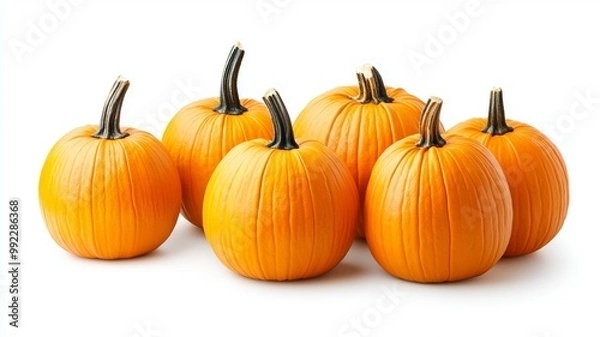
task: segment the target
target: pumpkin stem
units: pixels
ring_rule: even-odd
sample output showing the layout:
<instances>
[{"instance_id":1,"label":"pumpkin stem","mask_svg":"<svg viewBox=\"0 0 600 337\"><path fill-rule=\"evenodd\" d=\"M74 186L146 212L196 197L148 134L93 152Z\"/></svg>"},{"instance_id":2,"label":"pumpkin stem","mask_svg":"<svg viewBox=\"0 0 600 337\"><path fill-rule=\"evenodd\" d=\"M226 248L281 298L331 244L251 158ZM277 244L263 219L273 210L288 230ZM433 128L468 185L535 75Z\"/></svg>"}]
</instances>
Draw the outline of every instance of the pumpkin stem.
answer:
<instances>
[{"instance_id":1,"label":"pumpkin stem","mask_svg":"<svg viewBox=\"0 0 600 337\"><path fill-rule=\"evenodd\" d=\"M387 95L386 88L382 78L380 74L376 68L369 64L362 65L356 70L358 82L359 94L353 99L363 104L371 103L378 104L382 102L388 103L393 101L393 99Z\"/></svg>"},{"instance_id":2,"label":"pumpkin stem","mask_svg":"<svg viewBox=\"0 0 600 337\"><path fill-rule=\"evenodd\" d=\"M240 43L238 41L232 48L227 59L222 76L220 94L220 102L218 106L214 108L214 111L221 113L233 115L240 115L248 109L241 105L240 99L238 94L237 81L239 71L243 58L245 52Z\"/></svg>"},{"instance_id":3,"label":"pumpkin stem","mask_svg":"<svg viewBox=\"0 0 600 337\"><path fill-rule=\"evenodd\" d=\"M129 136L129 134L120 130L120 117L123 100L130 83L126 79L121 76L119 76L113 85L105 102L102 112L100 123L97 131L91 136L101 139L120 139Z\"/></svg>"},{"instance_id":4,"label":"pumpkin stem","mask_svg":"<svg viewBox=\"0 0 600 337\"><path fill-rule=\"evenodd\" d=\"M492 135L502 135L509 132L512 132L514 129L506 124L505 112L504 109L502 88L493 88L491 92L489 106L488 117L488 121L486 126L481 130Z\"/></svg>"},{"instance_id":5,"label":"pumpkin stem","mask_svg":"<svg viewBox=\"0 0 600 337\"><path fill-rule=\"evenodd\" d=\"M440 117L441 107L443 102L441 98L435 97L430 97L425 106L421 115L420 122L420 138L415 146L429 148L433 146L440 147L444 146L447 142L441 137Z\"/></svg>"},{"instance_id":6,"label":"pumpkin stem","mask_svg":"<svg viewBox=\"0 0 600 337\"><path fill-rule=\"evenodd\" d=\"M295 139L292 124L286 107L279 93L274 89L269 89L263 97L263 99L270 113L274 126L274 138L267 146L274 149L285 150L298 149L299 147Z\"/></svg>"}]
</instances>

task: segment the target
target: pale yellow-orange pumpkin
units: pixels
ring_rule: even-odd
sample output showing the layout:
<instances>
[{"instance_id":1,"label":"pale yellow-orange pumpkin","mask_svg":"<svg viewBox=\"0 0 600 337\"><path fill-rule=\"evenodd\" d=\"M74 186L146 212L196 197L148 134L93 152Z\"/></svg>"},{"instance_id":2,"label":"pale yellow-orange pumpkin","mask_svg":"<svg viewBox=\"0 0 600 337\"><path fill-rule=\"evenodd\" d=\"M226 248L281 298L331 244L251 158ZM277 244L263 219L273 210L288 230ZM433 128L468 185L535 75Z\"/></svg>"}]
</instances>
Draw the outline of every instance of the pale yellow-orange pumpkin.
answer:
<instances>
[{"instance_id":1,"label":"pale yellow-orange pumpkin","mask_svg":"<svg viewBox=\"0 0 600 337\"><path fill-rule=\"evenodd\" d=\"M430 99L424 109L420 124L420 133L394 143L383 153L374 166L367 190L365 202L365 230L367 243L376 261L390 274L403 279L420 282L438 282L455 281L481 275L491 268L502 256L509 242L512 222L512 207L508 184L500 166L491 153L479 143L471 139L455 135L441 136L439 132L439 116L442 100L434 97Z\"/></svg>"},{"instance_id":2,"label":"pale yellow-orange pumpkin","mask_svg":"<svg viewBox=\"0 0 600 337\"><path fill-rule=\"evenodd\" d=\"M204 229L206 238L219 259L230 269L244 276L264 280L293 280L318 276L334 268L347 253L353 241L355 223L358 212L358 196L356 187L348 169L337 157L334 152L318 141L310 140L300 140L296 142L287 111L278 93L271 89L264 98L271 113L275 129L273 141L258 139L245 142L233 148L220 162L209 180L204 201Z\"/></svg>"},{"instance_id":3,"label":"pale yellow-orange pumpkin","mask_svg":"<svg viewBox=\"0 0 600 337\"><path fill-rule=\"evenodd\" d=\"M348 167L357 185L360 198L360 212L357 225L357 237L364 238L362 209L364 201L364 195L373 165L381 153L394 142L418 132L420 114L425 103L401 88L386 87L377 69L370 65L364 65L357 70L358 86L342 86L326 92L313 99L303 110L294 123L294 129L299 138L320 140L335 152Z\"/></svg>"},{"instance_id":4,"label":"pale yellow-orange pumpkin","mask_svg":"<svg viewBox=\"0 0 600 337\"><path fill-rule=\"evenodd\" d=\"M90 125L74 129L61 138L50 151L43 166L39 182L39 199L43 218L52 237L62 248L81 257L105 259L114 259L134 257L155 250L168 238L176 223L181 203L181 190L177 169L160 141L149 133L132 128L119 128L120 108L130 82L120 77L115 83L105 104L99 126Z\"/></svg>"},{"instance_id":5,"label":"pale yellow-orange pumpkin","mask_svg":"<svg viewBox=\"0 0 600 337\"><path fill-rule=\"evenodd\" d=\"M236 145L245 141L257 138L269 138L273 135L269 113L263 103L250 99L240 99L238 95L237 80L239 69L245 52L238 43L232 49L227 60L223 73L220 98L215 97L200 100L183 107L173 118L166 127L162 140L176 164L181 178L183 194L183 201L181 211L182 215L194 225L202 228L202 208L204 195L207 182L216 166L226 153Z\"/></svg>"},{"instance_id":6,"label":"pale yellow-orange pumpkin","mask_svg":"<svg viewBox=\"0 0 600 337\"><path fill-rule=\"evenodd\" d=\"M490 150L499 162L508 180L513 203L514 217L511 239L504 256L517 256L532 253L545 246L558 234L565 220L569 203L569 189L567 169L561 153L551 140L536 128L521 122L505 119L502 90L498 88L491 91L488 118L473 118L455 126L447 132L475 139Z\"/></svg>"}]
</instances>

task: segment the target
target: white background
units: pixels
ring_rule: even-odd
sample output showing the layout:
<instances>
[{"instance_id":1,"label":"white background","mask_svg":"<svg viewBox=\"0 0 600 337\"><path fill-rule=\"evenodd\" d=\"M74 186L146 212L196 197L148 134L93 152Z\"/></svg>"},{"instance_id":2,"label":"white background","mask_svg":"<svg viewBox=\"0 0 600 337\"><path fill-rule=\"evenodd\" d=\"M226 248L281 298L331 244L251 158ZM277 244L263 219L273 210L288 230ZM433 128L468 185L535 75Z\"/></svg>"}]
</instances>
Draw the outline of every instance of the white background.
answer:
<instances>
[{"instance_id":1,"label":"white background","mask_svg":"<svg viewBox=\"0 0 600 337\"><path fill-rule=\"evenodd\" d=\"M8 206L1 206L1 277L0 336L114 336L133 337L208 336L485 336L543 337L600 335L597 318L600 289L597 284L600 231L597 218L598 189L597 132L600 107L599 5L593 1L514 1L484 0L467 5L468 1L295 1L283 0L211 1L11 1L0 4L0 90L2 175L0 203L7 204L9 198L18 197L22 203L21 328L9 328L6 313ZM97 123L104 99L119 73L132 81L123 109L122 125L137 126L160 137L168 120L184 103L218 94L221 71L230 46L240 40L247 51L239 78L241 96L259 98L270 87L278 88L294 118L310 98L337 85L355 84L354 68L369 61L379 69L388 85L402 87L423 99L433 94L444 99L442 118L447 128L464 119L486 115L489 90L494 86L503 86L507 117L527 122L547 132L561 149L570 173L571 200L569 215L560 234L546 247L533 255L503 261L479 278L453 284L424 285L405 282L389 276L373 261L364 242L356 242L343 263L324 277L294 283L269 283L240 278L218 263L200 230L181 219L168 241L151 255L124 261L97 261L77 258L57 247L41 220L36 187L44 158L55 141L76 126ZM57 12L51 4L68 4ZM271 14L259 11L256 6L274 10ZM467 18L452 27L453 18Z\"/></svg>"}]
</instances>

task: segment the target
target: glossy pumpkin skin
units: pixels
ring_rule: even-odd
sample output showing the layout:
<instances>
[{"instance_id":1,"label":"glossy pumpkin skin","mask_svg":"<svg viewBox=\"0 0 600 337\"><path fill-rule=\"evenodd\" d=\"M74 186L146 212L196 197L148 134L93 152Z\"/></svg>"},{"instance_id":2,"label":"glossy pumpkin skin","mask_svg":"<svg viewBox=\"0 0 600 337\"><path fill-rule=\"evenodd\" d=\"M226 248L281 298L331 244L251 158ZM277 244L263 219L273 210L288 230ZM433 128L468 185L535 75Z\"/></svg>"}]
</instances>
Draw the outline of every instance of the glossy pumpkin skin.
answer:
<instances>
[{"instance_id":1,"label":"glossy pumpkin skin","mask_svg":"<svg viewBox=\"0 0 600 337\"><path fill-rule=\"evenodd\" d=\"M381 87L390 100L380 99L363 103L357 97L362 96L360 86L342 86L326 92L312 100L302 111L294 123L295 132L299 138L319 140L331 148L348 167L357 185L360 198L360 213L357 225L357 237L364 238L364 229L362 211L366 189L373 165L377 159L385 149L396 141L418 132L420 113L424 106L424 102L401 88ZM376 70L374 75L379 76Z\"/></svg>"},{"instance_id":2,"label":"glossy pumpkin skin","mask_svg":"<svg viewBox=\"0 0 600 337\"><path fill-rule=\"evenodd\" d=\"M505 173L511 193L514 215L513 228L510 242L504 256L517 256L532 253L543 247L553 239L561 229L566 217L569 201L569 189L567 169L564 161L558 149L549 138L532 126L513 120L505 120L506 124L514 130L500 135L494 135L482 131L488 122L486 118L474 118L457 125L450 129L448 133L464 136L475 140L484 145L495 157Z\"/></svg>"},{"instance_id":3,"label":"glossy pumpkin skin","mask_svg":"<svg viewBox=\"0 0 600 337\"><path fill-rule=\"evenodd\" d=\"M83 126L75 129L63 136L51 149L42 168L39 184L39 199L43 218L52 237L62 248L76 255L87 258L114 259L134 257L155 250L169 237L177 221L181 202L181 191L177 169L161 143L151 134L131 128L122 129L129 136L119 139L104 139L92 137L98 126Z\"/></svg>"},{"instance_id":4,"label":"glossy pumpkin skin","mask_svg":"<svg viewBox=\"0 0 600 337\"><path fill-rule=\"evenodd\" d=\"M490 152L477 142L467 138L451 135L444 137L446 143L442 146L420 147L415 145L420 139L421 135L413 135L395 143L384 152L374 166L365 199L365 230L368 246L376 261L388 272L394 276L407 280L426 283L456 281L481 275L490 269L502 256L509 242L512 218L511 200L506 180L499 165Z\"/></svg>"},{"instance_id":5,"label":"glossy pumpkin skin","mask_svg":"<svg viewBox=\"0 0 600 337\"><path fill-rule=\"evenodd\" d=\"M270 117L265 105L258 101L250 99L237 99L237 87L235 83L243 51L238 46L234 46L224 72L222 85L225 92L230 91L230 97L224 94L221 98L217 97L199 100L184 107L174 116L167 126L162 138L163 143L176 164L180 175L183 193L183 200L181 210L182 215L195 226L202 227L202 208L205 190L211 174L219 162L227 152L235 146L245 141L257 138L270 138L273 134ZM216 111L216 107L227 105L222 111ZM238 68L233 70L228 68Z\"/></svg>"},{"instance_id":6,"label":"glossy pumpkin skin","mask_svg":"<svg viewBox=\"0 0 600 337\"><path fill-rule=\"evenodd\" d=\"M347 253L353 241L355 224L358 211L358 196L355 184L348 170L330 149L316 141L299 141L296 149L292 146L287 149L269 147L270 141L263 139L257 139L237 145L226 155L214 171L207 186L204 203L204 229L206 238L220 261L233 271L250 278L281 281L308 278L323 274L335 267Z\"/></svg>"}]
</instances>

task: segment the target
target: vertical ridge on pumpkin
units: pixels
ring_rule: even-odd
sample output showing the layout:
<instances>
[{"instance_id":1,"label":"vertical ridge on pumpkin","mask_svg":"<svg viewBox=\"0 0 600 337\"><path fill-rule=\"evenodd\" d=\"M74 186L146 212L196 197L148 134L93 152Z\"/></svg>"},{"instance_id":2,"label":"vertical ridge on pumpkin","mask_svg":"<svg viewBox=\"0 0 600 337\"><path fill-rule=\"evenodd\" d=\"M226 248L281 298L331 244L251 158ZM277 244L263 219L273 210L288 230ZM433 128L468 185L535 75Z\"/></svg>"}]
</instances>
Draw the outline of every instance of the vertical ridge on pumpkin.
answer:
<instances>
[{"instance_id":1,"label":"vertical ridge on pumpkin","mask_svg":"<svg viewBox=\"0 0 600 337\"><path fill-rule=\"evenodd\" d=\"M365 106L361 106L360 110L355 114L357 121L356 125L356 130L353 130L353 132L349 133L348 138L352 137L356 134L358 138L357 141L357 146L349 156L349 158L357 158L356 169L357 182L360 182L359 185L360 186L362 182L366 188L366 182L368 182L368 178L367 178L370 174L370 170L363 170L363 167L359 163L360 153L365 153L364 148L369 145L365 142L360 140L364 137L357 131L363 129L365 123L363 118L364 114ZM349 139L348 142L352 142Z\"/></svg>"},{"instance_id":2,"label":"vertical ridge on pumpkin","mask_svg":"<svg viewBox=\"0 0 600 337\"><path fill-rule=\"evenodd\" d=\"M298 199L298 195L300 195L299 201L303 205L305 201L306 195L305 193L300 193L297 191L305 191L306 187L297 185L297 180L299 180L302 174L298 166L295 155L290 156L286 156L286 162L289 168L287 171L287 184L288 200ZM300 214L302 219L301 223L303 223L306 217L303 206L298 211L297 207L298 203L290 203L288 217L288 225L285 226L287 233L288 241L293 242L291 237L297 237L298 235L294 229L297 227L300 233L302 226L294 222L298 221L294 219L293 214ZM293 270L292 266L295 262L295 246L289 244L287 254L289 258L289 262L287 262L286 275L286 279L289 279L299 277L300 273L301 272ZM301 256L305 255L305 250L303 247ZM302 259L305 264L307 263L306 260Z\"/></svg>"},{"instance_id":3,"label":"vertical ridge on pumpkin","mask_svg":"<svg viewBox=\"0 0 600 337\"><path fill-rule=\"evenodd\" d=\"M94 181L96 178L98 163L98 153L101 152L103 143L102 142L98 142L96 147L90 153L93 157L91 168L91 174L90 174L87 182L85 182L89 187L89 201L88 206L90 211L89 218L82 223L89 223L91 235L91 239L87 238L84 239L80 238L79 241L83 242L83 246L90 256L100 256L104 254L99 251L97 243L97 229L96 222L93 215L94 213L94 201L95 197L94 186ZM83 226L82 232L86 229Z\"/></svg>"},{"instance_id":4,"label":"vertical ridge on pumpkin","mask_svg":"<svg viewBox=\"0 0 600 337\"><path fill-rule=\"evenodd\" d=\"M535 177L538 181L538 186L542 186L541 190L548 190L552 192L546 196L551 202L548 208L554 210L563 208L561 202L560 191L550 188L553 183L548 175L548 171L553 171L554 175L556 176L560 175L552 165L545 165L544 170L545 174L537 175ZM541 247L545 245L554 237L553 233L557 233L560 229L559 227L561 222L559 218L559 212L552 212L552 216L549 221L550 221L551 225L544 228L543 235L539 235L539 232L542 226L537 226L538 233L535 245ZM539 206L539 210L543 206ZM538 223L542 222L540 219ZM555 157L554 160L558 160Z\"/></svg>"},{"instance_id":5,"label":"vertical ridge on pumpkin","mask_svg":"<svg viewBox=\"0 0 600 337\"><path fill-rule=\"evenodd\" d=\"M224 232L219 238L219 243L213 243L213 248L215 251L223 254L223 258L228 261L227 265L236 266L240 265L239 259L240 261L239 253L241 249L238 245L238 241L234 242L236 235L230 232ZM232 188L232 178L229 174L222 177L222 189L220 190L220 194L229 194ZM217 206L220 207L223 214L228 214L230 206L235 206L234 204L225 203ZM205 236L212 235L209 231L210 228L204 228ZM218 173L214 171L213 175L218 175Z\"/></svg>"},{"instance_id":6,"label":"vertical ridge on pumpkin","mask_svg":"<svg viewBox=\"0 0 600 337\"><path fill-rule=\"evenodd\" d=\"M267 277L267 276L264 270L269 267L264 268L262 263L260 247L262 243L262 237L261 233L264 229L263 217L260 217L261 212L265 207L263 200L265 195L273 197L274 193L269 187L267 177L269 173L268 168L273 155L271 152L264 161L262 172L261 171L259 182L258 196L256 209L260 221L257 222L256 227L255 245L254 249L256 252L256 262L257 270L247 274L247 276L254 277ZM271 214L270 210L266 210ZM276 243L272 242L273 246ZM243 271L244 266L241 266ZM270 240L271 238L266 239Z\"/></svg>"},{"instance_id":7,"label":"vertical ridge on pumpkin","mask_svg":"<svg viewBox=\"0 0 600 337\"><path fill-rule=\"evenodd\" d=\"M60 221L57 214L70 214L68 208L71 203L64 200L64 196L68 196L70 201L76 200L80 198L80 187L74 193L75 189L70 190L60 198L50 202L54 203L54 207L48 207L51 218L46 220L48 227L54 228L56 231L49 231L57 243L68 250L74 251L77 255L81 254L79 247L73 237L70 226L59 226ZM74 160L74 165L70 166L70 161L65 161L59 166L56 158L48 158L47 163L50 173L47 174L53 177L56 173L55 179L47 179L51 181L51 190L58 189L63 182L69 180L77 164L80 157L78 153ZM60 144L60 140L53 148L51 152L56 152L59 156L65 154L67 144ZM79 215L75 213L71 216ZM60 209L54 209L55 206Z\"/></svg>"},{"instance_id":8,"label":"vertical ridge on pumpkin","mask_svg":"<svg viewBox=\"0 0 600 337\"><path fill-rule=\"evenodd\" d=\"M559 222L557 218L557 212L552 212L552 217L550 218L551 226L536 226L536 235L533 245L538 246L543 246L549 241L550 233L557 232L557 225ZM557 191L552 190L550 187L552 183L549 181L549 177L545 174L536 175L537 185L541 190L549 190L552 192L545 197L550 199L549 209L557 209L562 207L558 201L560 198ZM545 164L544 172L553 171L555 170L552 166L548 167ZM530 236L527 241L526 246L530 246ZM542 208L542 206L537 205L536 209ZM539 224L542 220L537 220ZM541 202L539 199L535 201Z\"/></svg>"},{"instance_id":9,"label":"vertical ridge on pumpkin","mask_svg":"<svg viewBox=\"0 0 600 337\"><path fill-rule=\"evenodd\" d=\"M534 182L536 186L532 186L532 191L540 190L549 191L547 195L539 195L534 199L535 203L530 209L539 209L544 208L541 204L548 202L547 208L552 211L546 213L550 215L549 220L550 225L543 226L543 219L534 219L537 221L532 221L530 227L535 233L534 235L530 234L526 236L526 240L524 246L537 246L541 247L545 246L560 229L558 227L561 222L559 218L560 210L564 207L561 203L560 191L550 187L554 184L549 175L559 176L560 174L555 166L551 165L547 165L545 160L535 165L543 165L542 169L531 179L532 185ZM538 155L545 157L550 161L561 162L556 155L555 157L552 150ZM539 149L545 148L538 143Z\"/></svg>"},{"instance_id":10,"label":"vertical ridge on pumpkin","mask_svg":"<svg viewBox=\"0 0 600 337\"><path fill-rule=\"evenodd\" d=\"M422 239L420 227L422 226L423 221L421 220L422 200L426 194L423 192L423 183L422 179L423 173L423 158L420 152L413 157L412 166L415 181L418 183L418 189L416 192L417 197L416 198L415 206L413 209L415 213L414 217L416 222L413 224L415 248L414 249L414 256L415 254L419 263L415 264L418 267L416 271L421 275L420 279L425 279L425 269L423 264L421 246L422 248Z\"/></svg>"},{"instance_id":11,"label":"vertical ridge on pumpkin","mask_svg":"<svg viewBox=\"0 0 600 337\"><path fill-rule=\"evenodd\" d=\"M453 209L460 207L459 215L454 214L456 212L449 212L449 239L448 243L449 249L448 255L449 263L449 275L447 281L455 279L457 274L461 272L461 265L455 266L456 260L460 259L461 235L460 231L462 230L468 233L467 235L471 236L471 229L481 225L472 220L467 223L465 213L473 211L470 209L472 202L473 196L463 194L456 198L456 191L452 190L453 193L447 201L451 203L453 199L456 200L447 210ZM465 175L461 174L461 170L452 170L447 173L453 179L445 180L448 185L444 185L444 189L448 195L449 187L454 186L461 186L466 190L475 190L472 181ZM459 167L460 161L456 159L456 155L452 153L445 156L437 156L444 162L444 166L449 167Z\"/></svg>"},{"instance_id":12,"label":"vertical ridge on pumpkin","mask_svg":"<svg viewBox=\"0 0 600 337\"><path fill-rule=\"evenodd\" d=\"M490 152L485 150L485 148L479 148L483 156L478 160L477 164L481 167L487 167L487 174L488 178L492 183L490 188L481 189L488 193L487 199L494 201L504 195L508 200L508 202L500 204L495 202L495 207L501 207L500 211L497 213L504 214L508 217L508 222L512 223L513 214L512 207L512 199L510 196L510 189L505 189L505 183L506 179L501 167ZM495 241L489 246L496 247L496 251L502 255L508 245L508 244L512 230L512 225L503 232L507 234L504 242L499 242L498 240L502 239L504 235L497 235L493 237ZM489 257L488 265L492 265L496 263L498 259L492 260L491 254ZM502 172L500 178L495 178L498 170ZM486 214L492 213L496 209L488 210L484 209ZM497 229L500 226L496 226Z\"/></svg>"},{"instance_id":13,"label":"vertical ridge on pumpkin","mask_svg":"<svg viewBox=\"0 0 600 337\"><path fill-rule=\"evenodd\" d=\"M335 176L337 171L344 169L341 167L334 169L333 165L315 165L319 167L319 171L323 181L327 184L325 200L329 203L325 209L332 210L329 215L332 219L332 223L337 223L337 215L345 210L340 209L336 209L334 201L340 196L337 193L333 194L332 191L338 191L339 187L336 180L328 179L328 177ZM347 244L347 238L338 237L345 233L341 232L334 232L332 237L334 244L334 249L329 250L329 256L323 261L327 261L327 265L337 265L341 260L338 255L338 251L346 251L346 253L351 246L343 247L339 247L343 244ZM324 221L324 225L331 225ZM338 222L345 222L343 219ZM332 162L334 160L326 160ZM321 205L317 205L317 207L321 207Z\"/></svg>"},{"instance_id":14,"label":"vertical ridge on pumpkin","mask_svg":"<svg viewBox=\"0 0 600 337\"><path fill-rule=\"evenodd\" d=\"M453 242L452 235L452 219L450 214L447 214L446 218L446 222L448 235L447 253L448 257L447 262L447 273L446 279L451 280L453 275L452 260L453 262L452 249ZM448 194L448 190L447 186L451 184L447 179L446 174L444 171L444 165L439 155L436 155L435 158L437 162L437 167L439 168L441 180L441 187L438 187L443 191L445 202L445 206L447 211L452 209L449 198ZM434 188L435 188L435 185L430 185ZM452 158L452 155L447 157Z\"/></svg>"},{"instance_id":15,"label":"vertical ridge on pumpkin","mask_svg":"<svg viewBox=\"0 0 600 337\"><path fill-rule=\"evenodd\" d=\"M539 195L537 199L528 189L521 189L520 194L521 197L526 200L528 205L527 210L521 213L523 215L521 218L524 223L528 223L530 225L521 227L523 229L522 236L523 247L529 247L533 239L534 241L538 237L536 232L537 232L539 228L534 210L540 209L538 205L536 205L540 200ZM540 190L540 176L546 174L541 172L539 174L531 178L529 181L533 190ZM551 198L549 207L553 203ZM542 197L549 197L547 194ZM525 249L520 251L524 253Z\"/></svg>"},{"instance_id":16,"label":"vertical ridge on pumpkin","mask_svg":"<svg viewBox=\"0 0 600 337\"><path fill-rule=\"evenodd\" d=\"M311 249L306 267L302 273L300 273L300 278L306 278L309 274L310 270L314 263L315 242L315 231L316 221L315 217L314 212L309 212L311 213L310 226L311 227L310 231L307 230L306 232L310 232L310 238L306 238L313 242L311 245ZM303 169L303 172L309 192L310 200L310 208L313 209L316 207L314 192L312 187L309 182L309 173L305 163L302 157L298 152L294 152L294 153L296 159ZM305 208L303 212L308 213ZM304 203L302 207L305 207Z\"/></svg>"},{"instance_id":17,"label":"vertical ridge on pumpkin","mask_svg":"<svg viewBox=\"0 0 600 337\"><path fill-rule=\"evenodd\" d=\"M450 244L450 238L446 238L445 242L439 242L439 238L444 236L444 229L450 230L450 226L449 221L447 221L449 209L447 207L447 199L445 193L445 187L443 175L439 163L439 159L436 152L425 158L427 162L426 168L428 180L427 181L427 195L440 194L439 199L434 202L432 198L429 199L428 209L432 215L437 207L437 213L441 215L436 219L435 223L430 220L428 231L431 237L429 239L433 252L437 256L449 256L449 247L443 247ZM444 279L448 273L449 266L446 259L437 258L432 272L439 279Z\"/></svg>"},{"instance_id":18,"label":"vertical ridge on pumpkin","mask_svg":"<svg viewBox=\"0 0 600 337\"><path fill-rule=\"evenodd\" d=\"M130 159L128 153L121 143L121 150L125 158L124 161L126 165L128 179L126 180L128 187L132 210L133 210L133 217L131 220L133 224L132 239L133 245L134 247L139 245L139 224L137 220L139 217L139 211L137 206L137 198L133 190L134 181L134 177L130 163ZM129 255L134 254L131 250L126 254Z\"/></svg>"},{"instance_id":19,"label":"vertical ridge on pumpkin","mask_svg":"<svg viewBox=\"0 0 600 337\"><path fill-rule=\"evenodd\" d=\"M503 214L500 210L497 211L489 209L490 205L494 203L494 197L488 198L489 190L484 182L482 182L481 176L473 176L469 175L469 177L473 183L475 189L480 195L478 199L480 216L482 220L480 228L481 246L488 247L486 252L481 252L478 257L479 263L477 264L478 270L485 270L489 266L493 265L495 263L488 263L488 260L499 260L501 253L493 256L492 249L495 250L494 241L496 239L496 235L491 235L488 239L485 234L489 227L495 228L495 223L484 221L483 220L487 218L489 213ZM487 175L485 171L486 166L474 158L472 158L472 162L467 167L478 167L483 169L486 180L494 182L493 181L497 178L493 176ZM480 196L483 192L484 196Z\"/></svg>"}]
</instances>

